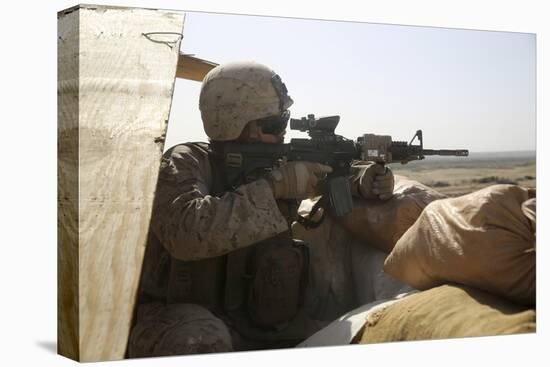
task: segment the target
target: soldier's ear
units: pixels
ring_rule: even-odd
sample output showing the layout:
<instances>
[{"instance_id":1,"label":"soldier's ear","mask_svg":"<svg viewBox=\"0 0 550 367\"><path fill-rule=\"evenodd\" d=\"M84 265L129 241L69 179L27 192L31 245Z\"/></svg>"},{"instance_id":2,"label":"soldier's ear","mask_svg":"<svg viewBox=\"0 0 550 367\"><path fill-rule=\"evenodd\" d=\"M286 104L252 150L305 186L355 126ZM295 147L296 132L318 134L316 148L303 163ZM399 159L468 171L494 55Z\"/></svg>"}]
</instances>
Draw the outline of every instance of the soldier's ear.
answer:
<instances>
[{"instance_id":1,"label":"soldier's ear","mask_svg":"<svg viewBox=\"0 0 550 367\"><path fill-rule=\"evenodd\" d=\"M249 134L248 134L250 141L255 142L257 142L261 140L261 129L258 125L256 121L250 121L247 126L249 131Z\"/></svg>"},{"instance_id":2,"label":"soldier's ear","mask_svg":"<svg viewBox=\"0 0 550 367\"><path fill-rule=\"evenodd\" d=\"M258 128L255 121L251 121L246 125L245 126L240 135L236 140L240 142L250 142L257 141L259 137L258 134Z\"/></svg>"}]
</instances>

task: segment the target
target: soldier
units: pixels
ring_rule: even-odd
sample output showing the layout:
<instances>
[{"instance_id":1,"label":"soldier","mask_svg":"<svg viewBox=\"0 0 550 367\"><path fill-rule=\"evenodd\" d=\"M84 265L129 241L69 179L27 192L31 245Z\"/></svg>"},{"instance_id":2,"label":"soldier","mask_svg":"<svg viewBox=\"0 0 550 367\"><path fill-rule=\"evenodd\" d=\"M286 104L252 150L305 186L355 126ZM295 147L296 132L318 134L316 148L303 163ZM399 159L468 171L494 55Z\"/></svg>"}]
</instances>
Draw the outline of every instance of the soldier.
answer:
<instances>
[{"instance_id":1,"label":"soldier","mask_svg":"<svg viewBox=\"0 0 550 367\"><path fill-rule=\"evenodd\" d=\"M266 66L253 62L238 62L217 66L204 77L200 97L200 107L203 124L211 143L191 143L176 145L165 153L162 160L139 290L135 322L129 339L128 356L137 357L262 349L294 346L327 324L330 320L319 318L312 311L315 297L305 297L310 272L309 249L312 245L293 239L290 230L299 201L317 195L317 184L332 168L312 162L289 162L267 174L252 178L236 187L226 187L221 153L225 143L232 141L272 144L283 142L292 101L280 77ZM394 181L392 172L377 165L363 163L354 166L350 179L354 196L385 200L392 196ZM351 310L350 305L338 308L338 312Z\"/></svg>"}]
</instances>

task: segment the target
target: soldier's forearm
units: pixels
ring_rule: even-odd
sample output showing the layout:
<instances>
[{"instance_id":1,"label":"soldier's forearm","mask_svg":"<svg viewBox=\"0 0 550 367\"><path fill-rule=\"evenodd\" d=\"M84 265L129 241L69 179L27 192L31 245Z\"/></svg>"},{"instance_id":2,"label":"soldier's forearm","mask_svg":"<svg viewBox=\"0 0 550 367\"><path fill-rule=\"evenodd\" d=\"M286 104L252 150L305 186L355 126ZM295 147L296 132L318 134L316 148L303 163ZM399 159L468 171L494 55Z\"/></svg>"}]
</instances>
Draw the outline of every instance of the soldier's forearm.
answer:
<instances>
[{"instance_id":1,"label":"soldier's forearm","mask_svg":"<svg viewBox=\"0 0 550 367\"><path fill-rule=\"evenodd\" d=\"M216 197L208 195L185 202L172 201L164 220L156 225L155 232L169 252L176 258L188 261L220 256L235 250L273 236L288 229L287 222L279 210L268 182L263 179L241 186L233 192L228 192L220 197Z\"/></svg>"}]
</instances>

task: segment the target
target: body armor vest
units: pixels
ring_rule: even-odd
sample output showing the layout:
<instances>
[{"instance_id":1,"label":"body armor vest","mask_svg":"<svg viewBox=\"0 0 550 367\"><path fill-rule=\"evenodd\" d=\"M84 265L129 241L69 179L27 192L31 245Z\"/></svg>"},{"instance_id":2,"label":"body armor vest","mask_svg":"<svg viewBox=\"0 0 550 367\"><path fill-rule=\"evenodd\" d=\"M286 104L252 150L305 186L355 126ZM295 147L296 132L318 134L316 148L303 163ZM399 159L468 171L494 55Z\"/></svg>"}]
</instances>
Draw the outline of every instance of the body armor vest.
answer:
<instances>
[{"instance_id":1,"label":"body armor vest","mask_svg":"<svg viewBox=\"0 0 550 367\"><path fill-rule=\"evenodd\" d=\"M292 345L311 335L312 331L302 308L308 273L309 259L307 245L300 241L293 240L289 230L271 238L216 258L194 261L183 261L170 257L170 266L166 302L171 303L196 303L205 306L245 337L261 340L288 341L288 345ZM211 195L217 196L229 190L225 183L223 161L214 154L207 143L191 143L196 147L207 152L212 172L212 180ZM290 209L284 207L283 213L295 211L295 207Z\"/></svg>"}]
</instances>

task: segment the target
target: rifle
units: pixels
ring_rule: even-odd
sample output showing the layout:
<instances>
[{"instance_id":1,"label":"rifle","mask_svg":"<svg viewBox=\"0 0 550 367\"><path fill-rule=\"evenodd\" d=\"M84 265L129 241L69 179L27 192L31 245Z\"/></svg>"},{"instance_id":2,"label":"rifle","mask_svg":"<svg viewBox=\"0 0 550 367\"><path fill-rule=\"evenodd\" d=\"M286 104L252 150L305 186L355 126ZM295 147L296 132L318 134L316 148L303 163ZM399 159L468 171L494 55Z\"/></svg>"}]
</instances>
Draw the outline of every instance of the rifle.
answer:
<instances>
[{"instance_id":1,"label":"rifle","mask_svg":"<svg viewBox=\"0 0 550 367\"><path fill-rule=\"evenodd\" d=\"M468 150L440 150L424 149L422 131L418 130L409 143L405 141L393 141L390 135L363 134L354 141L333 133L339 122L340 116L329 116L316 119L312 113L306 117L290 120L290 129L309 133L310 139L291 139L290 143L271 144L257 143L224 143L222 155L224 162L228 186L233 188L257 178L286 161L305 161L316 162L331 166L333 170L323 182L321 187L322 197L314 206L308 216L299 218L299 222L309 227L317 227L324 217L316 223L311 220L320 207L329 207L336 216L342 216L352 211L353 205L350 185L348 179L352 163L357 160L372 161L382 165L397 162L404 164L410 161L421 160L430 155L459 156L468 156ZM418 143L413 145L414 139L418 139Z\"/></svg>"}]
</instances>

